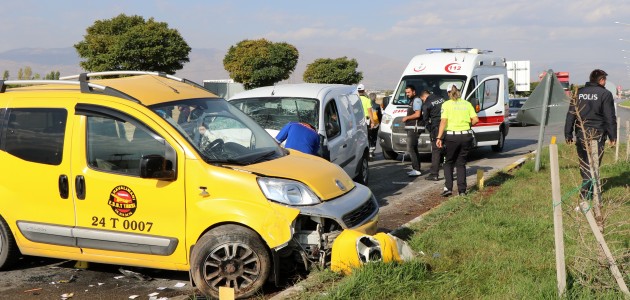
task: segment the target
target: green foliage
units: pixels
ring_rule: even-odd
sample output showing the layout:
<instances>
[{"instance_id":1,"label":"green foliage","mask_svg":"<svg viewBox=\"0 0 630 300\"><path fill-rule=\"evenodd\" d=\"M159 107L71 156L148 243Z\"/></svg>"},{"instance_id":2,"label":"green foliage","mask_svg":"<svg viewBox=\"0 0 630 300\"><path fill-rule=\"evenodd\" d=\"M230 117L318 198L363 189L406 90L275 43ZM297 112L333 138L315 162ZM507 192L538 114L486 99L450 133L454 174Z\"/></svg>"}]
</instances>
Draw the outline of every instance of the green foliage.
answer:
<instances>
[{"instance_id":1,"label":"green foliage","mask_svg":"<svg viewBox=\"0 0 630 300\"><path fill-rule=\"evenodd\" d=\"M514 81L510 78L508 80L508 90L510 94L514 94L516 93L516 89Z\"/></svg>"},{"instance_id":2,"label":"green foliage","mask_svg":"<svg viewBox=\"0 0 630 300\"><path fill-rule=\"evenodd\" d=\"M287 43L276 43L263 39L257 40L244 40L230 47L223 61L225 69L235 81L243 84L246 89L250 89L258 87L271 85L282 80L288 79L295 68L299 56L299 52L294 46Z\"/></svg>"},{"instance_id":3,"label":"green foliage","mask_svg":"<svg viewBox=\"0 0 630 300\"><path fill-rule=\"evenodd\" d=\"M8 80L9 78L9 72L8 70L4 70L3 76L3 80Z\"/></svg>"},{"instance_id":4,"label":"green foliage","mask_svg":"<svg viewBox=\"0 0 630 300\"><path fill-rule=\"evenodd\" d=\"M355 84L360 82L363 78L362 72L357 71L358 64L355 59L349 59L345 56L340 58L333 59L327 58L321 58L317 59L312 63L308 65L303 75L303 79L305 82L316 83L350 84Z\"/></svg>"},{"instance_id":5,"label":"green foliage","mask_svg":"<svg viewBox=\"0 0 630 300\"><path fill-rule=\"evenodd\" d=\"M51 72L45 75L45 79L48 80L58 80L60 76L60 72L58 71L51 71Z\"/></svg>"},{"instance_id":6,"label":"green foliage","mask_svg":"<svg viewBox=\"0 0 630 300\"><path fill-rule=\"evenodd\" d=\"M79 64L88 71L132 70L161 71L172 75L178 70L183 68L183 64L189 61L188 55L191 49L176 29L169 29L167 23L157 22L152 18L146 20L140 16L128 16L123 13L111 19L98 20L91 26L86 29L87 33L83 40L74 45L80 57L86 59Z\"/></svg>"}]
</instances>

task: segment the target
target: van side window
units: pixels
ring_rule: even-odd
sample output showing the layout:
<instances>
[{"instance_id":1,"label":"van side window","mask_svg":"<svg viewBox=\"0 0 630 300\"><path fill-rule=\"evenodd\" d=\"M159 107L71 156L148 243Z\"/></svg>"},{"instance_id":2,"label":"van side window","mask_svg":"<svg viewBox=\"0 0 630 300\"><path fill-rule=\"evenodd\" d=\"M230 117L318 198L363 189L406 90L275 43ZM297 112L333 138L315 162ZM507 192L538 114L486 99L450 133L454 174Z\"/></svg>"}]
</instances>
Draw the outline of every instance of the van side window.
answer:
<instances>
[{"instance_id":1,"label":"van side window","mask_svg":"<svg viewBox=\"0 0 630 300\"><path fill-rule=\"evenodd\" d=\"M12 155L27 161L38 163L53 165L58 165L62 162L66 120L67 120L67 110L59 108L18 108L18 109L7 109L8 119L4 132L3 150Z\"/></svg>"},{"instance_id":2,"label":"van side window","mask_svg":"<svg viewBox=\"0 0 630 300\"><path fill-rule=\"evenodd\" d=\"M339 118L338 111L334 100L329 101L325 108L324 117L324 121L326 125L326 134L328 139L331 139L339 135L340 135L340 123Z\"/></svg>"},{"instance_id":3,"label":"van side window","mask_svg":"<svg viewBox=\"0 0 630 300\"><path fill-rule=\"evenodd\" d=\"M87 115L87 162L90 167L108 172L120 173L132 176L140 176L140 161L143 156L147 155L156 154L168 158L173 156L174 150L162 138L142 127L126 121L110 117ZM172 160L168 160L169 164L173 165Z\"/></svg>"},{"instance_id":4,"label":"van side window","mask_svg":"<svg viewBox=\"0 0 630 300\"><path fill-rule=\"evenodd\" d=\"M478 102L480 110L481 111L490 107L494 106L498 101L499 83L499 79L493 79L483 82L482 84L476 91L475 99L476 97L479 102Z\"/></svg>"}]
</instances>

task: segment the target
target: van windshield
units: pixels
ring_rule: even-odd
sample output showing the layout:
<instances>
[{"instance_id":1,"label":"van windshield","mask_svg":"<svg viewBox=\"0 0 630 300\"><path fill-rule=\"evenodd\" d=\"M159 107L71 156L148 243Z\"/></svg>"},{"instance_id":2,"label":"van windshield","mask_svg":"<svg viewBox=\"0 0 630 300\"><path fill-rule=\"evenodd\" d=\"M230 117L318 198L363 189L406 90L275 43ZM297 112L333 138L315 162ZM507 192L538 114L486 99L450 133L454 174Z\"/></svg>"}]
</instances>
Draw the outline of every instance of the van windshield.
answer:
<instances>
[{"instance_id":1,"label":"van windshield","mask_svg":"<svg viewBox=\"0 0 630 300\"><path fill-rule=\"evenodd\" d=\"M275 130L279 131L285 125L290 122L304 122L312 125L316 128L319 128L319 101L315 99L290 97L258 97L256 98L248 98L231 100L230 103L242 111L256 121L259 125L268 130Z\"/></svg>"},{"instance_id":2,"label":"van windshield","mask_svg":"<svg viewBox=\"0 0 630 300\"><path fill-rule=\"evenodd\" d=\"M220 98L204 98L177 101L157 104L149 107L157 114L168 122L195 147L205 161L209 163L247 165L282 157L287 154L266 131L240 111Z\"/></svg>"},{"instance_id":3,"label":"van windshield","mask_svg":"<svg viewBox=\"0 0 630 300\"><path fill-rule=\"evenodd\" d=\"M396 92L393 94L392 104L397 105L408 105L410 100L406 98L405 90L408 85L413 85L416 90L416 94L419 94L422 90L426 90L445 99L448 99L448 95L446 90L450 84L455 84L455 86L461 90L467 80L466 76L456 75L414 75L412 76L405 76L401 81ZM462 98L464 98L464 94L462 92Z\"/></svg>"}]
</instances>

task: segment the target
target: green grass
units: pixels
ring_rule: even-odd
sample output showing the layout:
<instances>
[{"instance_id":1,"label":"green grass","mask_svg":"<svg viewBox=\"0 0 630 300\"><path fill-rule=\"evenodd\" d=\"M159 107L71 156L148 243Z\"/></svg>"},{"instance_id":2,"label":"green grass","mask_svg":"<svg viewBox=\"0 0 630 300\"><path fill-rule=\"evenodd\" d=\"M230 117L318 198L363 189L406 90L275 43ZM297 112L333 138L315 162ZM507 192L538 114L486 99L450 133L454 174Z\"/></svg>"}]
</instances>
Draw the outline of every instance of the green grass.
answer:
<instances>
[{"instance_id":1,"label":"green grass","mask_svg":"<svg viewBox=\"0 0 630 300\"><path fill-rule=\"evenodd\" d=\"M551 187L548 153L546 149L541 157L542 169L535 173L533 160L529 160L522 167L510 174L502 173L488 180L484 191L473 193L466 197L453 197L410 228L414 232L409 242L413 249L424 254L411 261L397 264L379 263L364 265L345 278L326 270L315 274L315 278L297 298L305 299L557 299ZM567 293L568 299L624 299L610 275L611 288L596 288L581 285L575 280L578 275L573 270L576 255L583 255L576 228L587 225L584 217L575 211L578 197L576 191L580 181L574 147L560 145L560 167L563 201L566 263L569 270L569 280ZM630 163L624 162L613 164L614 152L608 149L601 170L604 186L604 201L626 202L608 219L608 225L627 220L630 211L629 194ZM625 232L605 236L610 248L617 254L630 248L630 229L626 221ZM626 283L630 285L630 261L617 261L623 269ZM593 240L589 231L586 240ZM605 269L604 276L611 274Z\"/></svg>"},{"instance_id":2,"label":"green grass","mask_svg":"<svg viewBox=\"0 0 630 300\"><path fill-rule=\"evenodd\" d=\"M630 107L630 100L628 100L621 102L620 105L623 106Z\"/></svg>"}]
</instances>

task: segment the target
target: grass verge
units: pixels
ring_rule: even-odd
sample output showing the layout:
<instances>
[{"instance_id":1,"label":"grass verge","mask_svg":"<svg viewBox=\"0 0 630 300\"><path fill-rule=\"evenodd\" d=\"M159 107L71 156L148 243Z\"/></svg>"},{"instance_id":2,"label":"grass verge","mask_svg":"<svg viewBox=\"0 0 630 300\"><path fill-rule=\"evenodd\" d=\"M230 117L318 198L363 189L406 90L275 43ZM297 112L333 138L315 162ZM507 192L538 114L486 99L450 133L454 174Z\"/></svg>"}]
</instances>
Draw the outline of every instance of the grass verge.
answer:
<instances>
[{"instance_id":1,"label":"grass verge","mask_svg":"<svg viewBox=\"0 0 630 300\"><path fill-rule=\"evenodd\" d=\"M423 253L412 261L401 263L372 263L355 270L351 275L345 277L326 271L313 274L314 280L304 285L305 291L294 297L301 299L552 299L557 297L551 187L548 150L544 150L541 160L542 166L540 172L534 172L534 162L530 160L510 174L501 173L487 181L486 188L464 197L453 197L410 228L413 232L409 242L414 250ZM582 235L586 221L582 214L574 210L578 201L577 188L581 182L574 146L560 145L560 170L563 199L562 204L564 215L566 265L569 271L567 299L624 299L607 269L599 267L594 272L605 278L590 274L582 259L586 254L583 244L595 245L591 234ZM630 213L630 188L628 184L630 176L630 162L613 163L614 151L607 149L601 169L604 186L604 205L614 207L606 221L612 228L606 238L610 248L623 259L617 261L626 282L630 285L630 227L627 220Z\"/></svg>"}]
</instances>

